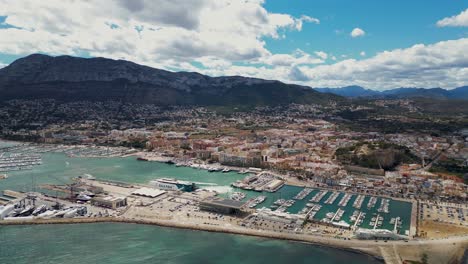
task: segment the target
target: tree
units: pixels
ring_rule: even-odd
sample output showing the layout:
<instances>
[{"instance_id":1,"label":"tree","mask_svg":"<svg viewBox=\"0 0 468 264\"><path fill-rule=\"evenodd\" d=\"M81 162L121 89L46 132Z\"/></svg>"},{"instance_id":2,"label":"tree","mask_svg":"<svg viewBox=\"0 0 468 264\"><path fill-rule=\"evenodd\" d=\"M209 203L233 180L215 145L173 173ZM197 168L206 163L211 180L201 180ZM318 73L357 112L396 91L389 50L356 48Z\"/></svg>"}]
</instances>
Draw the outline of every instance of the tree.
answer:
<instances>
[{"instance_id":1,"label":"tree","mask_svg":"<svg viewBox=\"0 0 468 264\"><path fill-rule=\"evenodd\" d=\"M428 257L427 253L423 253L421 257L421 262L424 264L428 264Z\"/></svg>"}]
</instances>

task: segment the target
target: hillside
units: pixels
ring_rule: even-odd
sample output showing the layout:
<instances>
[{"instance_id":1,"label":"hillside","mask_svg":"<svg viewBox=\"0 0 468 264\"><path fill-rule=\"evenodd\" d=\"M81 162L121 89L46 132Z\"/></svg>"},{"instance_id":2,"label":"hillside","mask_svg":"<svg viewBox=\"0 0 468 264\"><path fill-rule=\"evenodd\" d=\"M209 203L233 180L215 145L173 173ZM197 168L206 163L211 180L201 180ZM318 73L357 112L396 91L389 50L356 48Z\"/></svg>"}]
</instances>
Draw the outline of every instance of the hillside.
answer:
<instances>
[{"instance_id":1,"label":"hillside","mask_svg":"<svg viewBox=\"0 0 468 264\"><path fill-rule=\"evenodd\" d=\"M171 72L140 65L128 61L99 58L81 58L66 56L53 57L39 54L35 54L19 59L0 71L0 100L21 99L38 99L45 98L66 101L78 101L82 100L95 101L114 100L131 103L145 103L163 105L261 105L299 103L322 103L332 100L340 100L338 96L320 93L308 87L288 84L277 81L257 79L237 76L223 77L210 77L198 73L186 72Z\"/></svg>"},{"instance_id":2,"label":"hillside","mask_svg":"<svg viewBox=\"0 0 468 264\"><path fill-rule=\"evenodd\" d=\"M413 154L410 151L407 147L389 143L381 142L362 142L351 146L337 149L335 154L338 161L343 164L363 167L373 169L393 170L397 166L403 163L418 163L419 159Z\"/></svg>"}]
</instances>

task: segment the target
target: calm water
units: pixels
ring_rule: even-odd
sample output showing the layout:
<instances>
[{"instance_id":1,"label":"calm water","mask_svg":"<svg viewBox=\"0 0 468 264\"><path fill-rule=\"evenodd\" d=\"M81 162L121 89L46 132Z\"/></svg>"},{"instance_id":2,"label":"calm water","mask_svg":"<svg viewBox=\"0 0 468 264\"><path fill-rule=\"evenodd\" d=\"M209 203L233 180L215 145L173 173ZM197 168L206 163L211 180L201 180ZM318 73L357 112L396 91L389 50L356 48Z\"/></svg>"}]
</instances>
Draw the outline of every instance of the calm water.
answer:
<instances>
[{"instance_id":1,"label":"calm water","mask_svg":"<svg viewBox=\"0 0 468 264\"><path fill-rule=\"evenodd\" d=\"M245 264L252 263L320 263L327 264L344 263L348 264L369 263L379 263L371 257L335 249L306 244L218 233L213 233L165 228L150 226L126 224L102 224L29 226L0 227L0 264L15 264L32 263L36 264L73 263L173 263L241 263Z\"/></svg>"},{"instance_id":2,"label":"calm water","mask_svg":"<svg viewBox=\"0 0 468 264\"><path fill-rule=\"evenodd\" d=\"M164 177L169 177L196 182L201 188L213 189L222 192L226 192L232 190L229 186L231 182L241 179L245 176L234 172L227 173L215 172L211 173L205 170L200 170L187 167L178 167L164 163L137 161L135 157L121 158L70 158L61 153L47 153L43 155L43 164L35 167L33 170L25 171L20 171L8 173L10 177L4 180L0 181L0 191L7 189L26 191L31 190L33 185L37 186L44 183L55 183L57 184L69 182L71 178L85 174L90 174L100 179L139 183L146 183L153 179Z\"/></svg>"}]
</instances>

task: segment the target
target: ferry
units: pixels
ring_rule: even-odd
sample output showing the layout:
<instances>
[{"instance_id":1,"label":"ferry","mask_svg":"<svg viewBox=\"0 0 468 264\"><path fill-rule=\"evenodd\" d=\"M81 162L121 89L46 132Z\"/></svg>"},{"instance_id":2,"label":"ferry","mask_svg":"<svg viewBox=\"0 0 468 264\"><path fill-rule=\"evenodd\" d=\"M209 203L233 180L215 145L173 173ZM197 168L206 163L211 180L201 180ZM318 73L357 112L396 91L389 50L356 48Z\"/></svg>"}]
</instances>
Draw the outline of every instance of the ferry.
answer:
<instances>
[{"instance_id":1,"label":"ferry","mask_svg":"<svg viewBox=\"0 0 468 264\"><path fill-rule=\"evenodd\" d=\"M196 188L195 183L191 182L184 181L180 181L175 179L169 178L160 178L162 179L158 179L150 181L149 184L153 187L154 187L158 189L176 191L183 191L190 192L195 190Z\"/></svg>"},{"instance_id":2,"label":"ferry","mask_svg":"<svg viewBox=\"0 0 468 264\"><path fill-rule=\"evenodd\" d=\"M0 180L3 179L7 179L8 178L7 174L0 174Z\"/></svg>"}]
</instances>

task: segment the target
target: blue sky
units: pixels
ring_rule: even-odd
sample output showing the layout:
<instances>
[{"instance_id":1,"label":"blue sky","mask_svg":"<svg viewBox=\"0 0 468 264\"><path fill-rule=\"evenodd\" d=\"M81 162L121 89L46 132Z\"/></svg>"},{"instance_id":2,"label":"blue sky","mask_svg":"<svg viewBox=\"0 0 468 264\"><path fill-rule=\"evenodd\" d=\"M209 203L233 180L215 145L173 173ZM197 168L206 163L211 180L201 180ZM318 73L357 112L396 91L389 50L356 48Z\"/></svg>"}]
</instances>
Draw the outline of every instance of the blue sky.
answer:
<instances>
[{"instance_id":1,"label":"blue sky","mask_svg":"<svg viewBox=\"0 0 468 264\"><path fill-rule=\"evenodd\" d=\"M214 76L229 75L239 75L269 79L273 79L315 87L340 87L348 85L360 85L368 88L382 90L397 87L440 87L449 89L468 84L468 1L454 1L417 0L407 1L358 0L265 0L135 0L131 1L93 0L88 2L67 0L57 1L44 1L24 0L18 1L0 0L0 68L19 58L34 53L124 59L159 68L177 71L195 71Z\"/></svg>"},{"instance_id":2,"label":"blue sky","mask_svg":"<svg viewBox=\"0 0 468 264\"><path fill-rule=\"evenodd\" d=\"M267 46L274 52L280 53L289 52L297 48L310 52L317 50L322 50L328 53L358 57L361 51L365 51L367 55L371 56L378 52L408 47L417 43L428 44L450 39L457 39L461 37L468 37L468 28L459 27L447 28L438 28L435 22L445 17L460 13L468 7L468 1L412 0L393 0L389 1L375 0L344 1L340 0L317 0L309 1L305 0L275 1L266 1L266 9L272 12L287 13L298 17L304 14L320 19L320 26L306 25L301 32L289 32L286 39L280 40L267 39ZM349 32L356 27L362 28L367 33L365 38L354 39L349 36Z\"/></svg>"}]
</instances>

